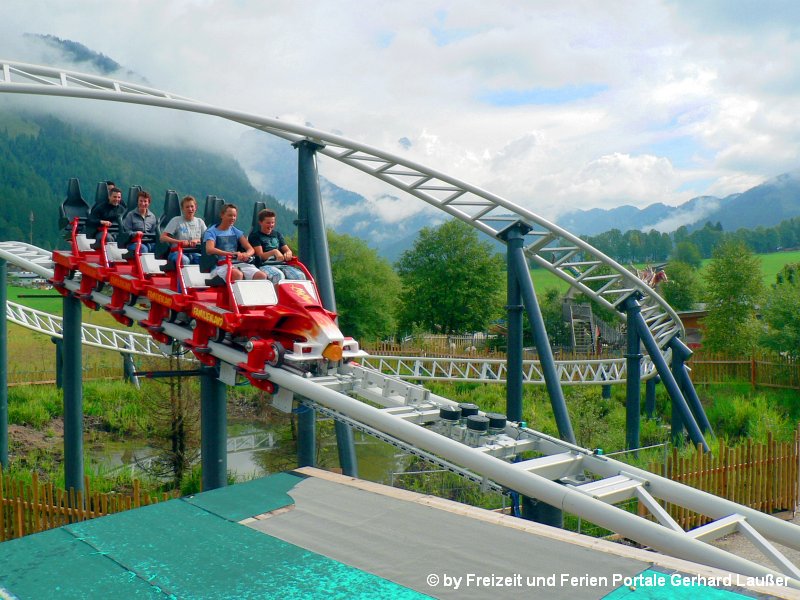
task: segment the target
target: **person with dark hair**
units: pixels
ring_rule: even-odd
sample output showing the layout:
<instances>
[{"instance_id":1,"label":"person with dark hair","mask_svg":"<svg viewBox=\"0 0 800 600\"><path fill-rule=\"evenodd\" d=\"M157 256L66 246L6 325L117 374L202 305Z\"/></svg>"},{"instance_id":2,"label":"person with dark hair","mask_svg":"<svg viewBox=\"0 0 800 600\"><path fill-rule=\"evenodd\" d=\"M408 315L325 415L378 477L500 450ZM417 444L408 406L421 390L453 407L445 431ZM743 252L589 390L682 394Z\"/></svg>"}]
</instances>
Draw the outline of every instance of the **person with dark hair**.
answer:
<instances>
[{"instance_id":1,"label":"person with dark hair","mask_svg":"<svg viewBox=\"0 0 800 600\"><path fill-rule=\"evenodd\" d=\"M190 264L199 264L200 258L199 247L206 229L206 225L202 219L195 216L197 209L197 201L193 196L187 195L181 201L181 207L182 215L174 217L168 222L160 237L160 241L175 246L179 245L183 248L182 261L182 266ZM168 260L174 263L177 259L177 251L171 251L168 256Z\"/></svg>"},{"instance_id":2,"label":"person with dark hair","mask_svg":"<svg viewBox=\"0 0 800 600\"><path fill-rule=\"evenodd\" d=\"M230 256L235 264L232 268L231 275L231 281L244 279L265 279L266 275L255 267L247 262L253 255L254 251L247 238L242 231L234 227L238 213L236 205L228 203L221 208L220 217L220 223L207 229L203 237L206 254L218 257L217 265L210 273L225 279L227 272L227 264L226 257Z\"/></svg>"},{"instance_id":3,"label":"person with dark hair","mask_svg":"<svg viewBox=\"0 0 800 600\"><path fill-rule=\"evenodd\" d=\"M274 283L286 278L304 280L305 276L301 270L287 265L271 265L270 262L287 261L293 259L293 254L284 237L275 227L277 218L275 211L264 209L258 213L259 228L253 230L247 239L254 249L254 253L260 270L265 273L268 279Z\"/></svg>"},{"instance_id":4,"label":"person with dark hair","mask_svg":"<svg viewBox=\"0 0 800 600\"><path fill-rule=\"evenodd\" d=\"M122 219L125 209L122 203L122 192L118 187L113 187L109 190L108 201L105 203L96 204L92 209L87 219L87 237L96 237L99 226L104 225L110 228L116 228L116 231L121 231ZM106 239L107 242L115 241L115 233L111 230Z\"/></svg>"},{"instance_id":5,"label":"person with dark hair","mask_svg":"<svg viewBox=\"0 0 800 600\"><path fill-rule=\"evenodd\" d=\"M151 203L151 196L147 191L139 190L137 198L137 208L126 215L122 223L125 230L131 233L138 232L143 232L144 236L141 246L141 252L153 252L155 247L155 236L157 232L158 222L157 216L148 209ZM128 251L133 251L135 247L135 242L128 245Z\"/></svg>"}]
</instances>

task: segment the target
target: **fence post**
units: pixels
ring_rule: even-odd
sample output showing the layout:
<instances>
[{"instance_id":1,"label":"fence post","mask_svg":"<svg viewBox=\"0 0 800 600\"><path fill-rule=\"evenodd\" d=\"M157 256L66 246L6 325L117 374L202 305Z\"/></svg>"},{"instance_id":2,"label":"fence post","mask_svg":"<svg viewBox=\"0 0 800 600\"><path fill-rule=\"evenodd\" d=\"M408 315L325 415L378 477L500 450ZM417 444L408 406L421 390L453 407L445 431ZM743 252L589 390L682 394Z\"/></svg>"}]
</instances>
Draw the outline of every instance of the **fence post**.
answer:
<instances>
[{"instance_id":1,"label":"fence post","mask_svg":"<svg viewBox=\"0 0 800 600\"><path fill-rule=\"evenodd\" d=\"M755 388L756 386L756 363L755 356L752 352L751 355L751 387Z\"/></svg>"}]
</instances>

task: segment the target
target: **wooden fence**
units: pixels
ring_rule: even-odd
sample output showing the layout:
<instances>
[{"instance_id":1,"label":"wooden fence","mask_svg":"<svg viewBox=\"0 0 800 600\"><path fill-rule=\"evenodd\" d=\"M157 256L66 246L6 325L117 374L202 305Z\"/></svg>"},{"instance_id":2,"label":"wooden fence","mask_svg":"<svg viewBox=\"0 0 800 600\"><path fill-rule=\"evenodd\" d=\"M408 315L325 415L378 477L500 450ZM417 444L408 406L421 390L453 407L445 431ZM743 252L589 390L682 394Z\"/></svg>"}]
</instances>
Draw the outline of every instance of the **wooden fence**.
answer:
<instances>
[{"instance_id":1,"label":"wooden fence","mask_svg":"<svg viewBox=\"0 0 800 600\"><path fill-rule=\"evenodd\" d=\"M711 384L737 382L748 382L754 387L758 386L789 389L800 389L800 363L797 359L769 353L755 353L749 357L733 357L697 351L687 364L692 369L691 378L694 383Z\"/></svg>"},{"instance_id":2,"label":"wooden fence","mask_svg":"<svg viewBox=\"0 0 800 600\"><path fill-rule=\"evenodd\" d=\"M40 483L36 471L32 475L32 481L27 483L4 474L0 467L0 542L72 523L107 515L155 503L175 497L173 494L151 495L142 492L138 480L133 480L133 490L125 493L102 493L91 491L87 477L84 483L85 493L58 489L51 483Z\"/></svg>"},{"instance_id":3,"label":"wooden fence","mask_svg":"<svg viewBox=\"0 0 800 600\"><path fill-rule=\"evenodd\" d=\"M704 453L700 447L688 458L678 456L678 450L674 448L666 464L656 462L650 463L650 470L655 473L662 473L668 478L768 514L780 511L795 511L800 503L799 491L800 477L800 427L791 442L777 443L769 433L767 444L758 444L748 440L745 444L729 449L721 439L716 454ZM673 505L666 505L670 515L686 530L701 525L711 520L682 507Z\"/></svg>"}]
</instances>

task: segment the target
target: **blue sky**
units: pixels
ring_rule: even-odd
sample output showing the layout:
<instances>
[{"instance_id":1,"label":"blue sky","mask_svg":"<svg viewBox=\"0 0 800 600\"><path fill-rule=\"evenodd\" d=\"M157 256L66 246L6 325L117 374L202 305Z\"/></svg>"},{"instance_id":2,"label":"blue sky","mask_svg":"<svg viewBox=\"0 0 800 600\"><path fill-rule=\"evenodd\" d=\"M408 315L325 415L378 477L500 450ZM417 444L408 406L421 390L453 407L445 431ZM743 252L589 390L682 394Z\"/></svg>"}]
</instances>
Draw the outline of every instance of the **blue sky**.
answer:
<instances>
[{"instance_id":1,"label":"blue sky","mask_svg":"<svg viewBox=\"0 0 800 600\"><path fill-rule=\"evenodd\" d=\"M726 196L798 167L800 139L800 3L780 1L708 0L638 0L545 2L438 0L335 0L300 3L293 0L144 0L112 2L105 0L5 0L0 21L0 57L65 66L59 53L21 36L25 33L49 34L80 42L125 66L120 78L145 77L151 86L229 108L311 124L408 157L479 186L552 219L570 209L682 202L700 194ZM156 140L165 135L191 143L206 136L235 150L239 130L184 117L133 119L122 109L93 108L88 116L118 128L135 121L135 131ZM321 170L338 184L375 198L387 191L368 178L323 164Z\"/></svg>"}]
</instances>

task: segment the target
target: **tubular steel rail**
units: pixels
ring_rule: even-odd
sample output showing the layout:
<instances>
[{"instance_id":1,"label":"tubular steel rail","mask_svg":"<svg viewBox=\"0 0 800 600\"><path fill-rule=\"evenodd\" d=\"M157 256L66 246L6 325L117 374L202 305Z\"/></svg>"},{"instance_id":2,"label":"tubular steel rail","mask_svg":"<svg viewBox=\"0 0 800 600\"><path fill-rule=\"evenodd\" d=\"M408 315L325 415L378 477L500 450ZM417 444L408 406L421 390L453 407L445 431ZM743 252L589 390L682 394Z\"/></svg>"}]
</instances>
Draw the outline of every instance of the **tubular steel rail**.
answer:
<instances>
[{"instance_id":1,"label":"tubular steel rail","mask_svg":"<svg viewBox=\"0 0 800 600\"><path fill-rule=\"evenodd\" d=\"M657 345L663 351L671 338L684 331L681 322L674 310L652 289L631 272L578 237L530 211L494 194L425 166L339 135L274 119L217 107L159 90L110 78L12 61L1 61L0 92L72 97L150 105L216 116L276 135L293 142L308 139L321 144L318 152L379 179L465 222L496 239L498 233L510 223L521 221L532 228L525 238L524 250L529 259L549 271L606 308L618 310L631 293L641 296L642 313Z\"/></svg>"}]
</instances>

